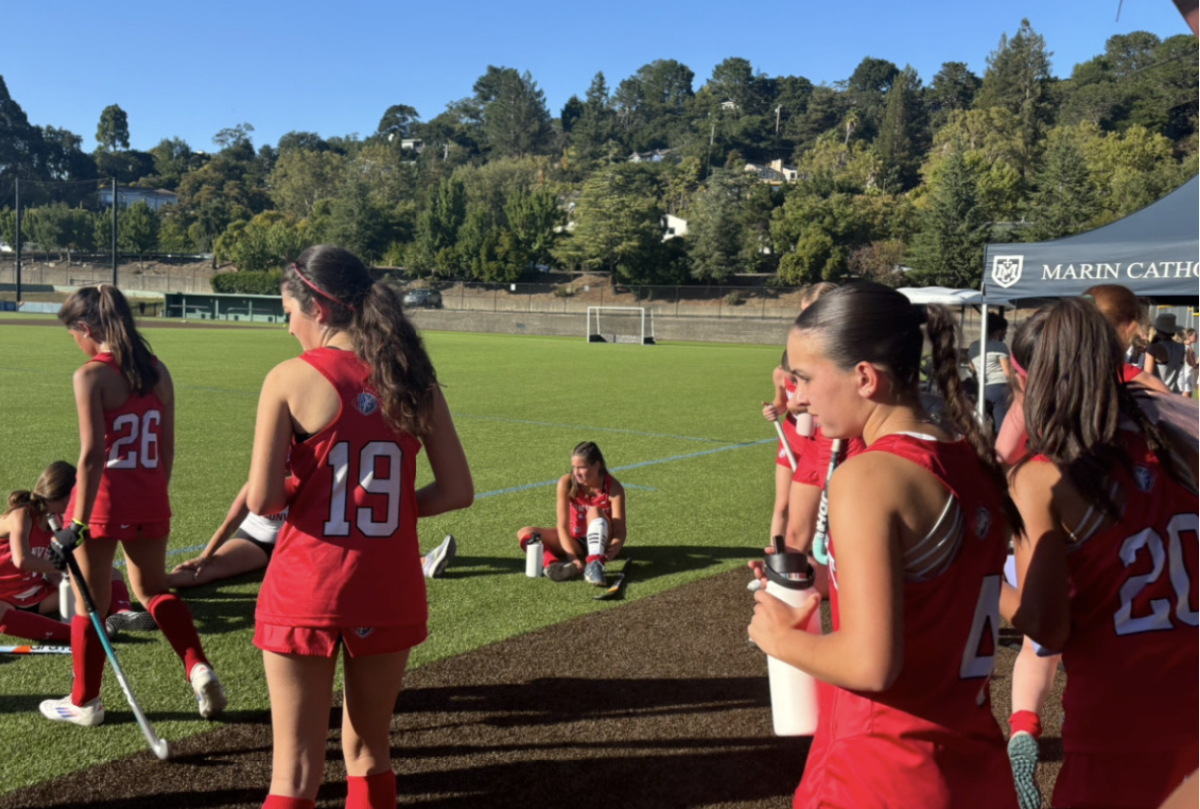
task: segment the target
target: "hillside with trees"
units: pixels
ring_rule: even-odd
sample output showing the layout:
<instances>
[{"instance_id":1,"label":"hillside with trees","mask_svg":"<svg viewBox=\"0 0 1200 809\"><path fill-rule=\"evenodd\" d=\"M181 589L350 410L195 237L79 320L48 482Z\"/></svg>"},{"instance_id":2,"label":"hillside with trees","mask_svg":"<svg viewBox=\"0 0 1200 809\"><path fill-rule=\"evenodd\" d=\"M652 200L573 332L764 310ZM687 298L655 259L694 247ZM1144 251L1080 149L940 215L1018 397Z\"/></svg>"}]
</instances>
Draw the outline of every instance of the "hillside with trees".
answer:
<instances>
[{"instance_id":1,"label":"hillside with trees","mask_svg":"<svg viewBox=\"0 0 1200 809\"><path fill-rule=\"evenodd\" d=\"M83 153L80 135L31 123L0 77L0 240L15 241L13 180L20 178L24 236L44 251L104 251L111 240L96 192L102 182L174 191L178 202L155 211L135 205L120 216L119 248L129 252L209 252L245 271L278 268L311 242L341 243L379 265L404 268L408 274L506 283L535 275L539 266L611 272L614 284L721 283L738 273L769 273L782 286L859 276L897 284L908 267L907 283L978 286L985 242L1049 240L1104 225L1160 198L1197 173L1197 41L1186 34L1163 40L1145 31L1112 37L1095 57L1055 76L1047 43L1026 20L1000 39L981 77L953 61L925 80L912 68L867 56L845 81L818 85L801 76L766 76L744 58L728 57L705 79L675 60L655 60L614 84L601 72L554 116L533 76L510 67L490 66L465 96L429 119L401 101L384 110L375 133L325 138L310 132L289 132L275 144L254 145L252 124L239 123L214 135L214 152L201 151L167 133L148 153L129 149L132 122L117 103L100 112L94 154ZM667 214L687 221L687 235L665 239Z\"/></svg>"}]
</instances>

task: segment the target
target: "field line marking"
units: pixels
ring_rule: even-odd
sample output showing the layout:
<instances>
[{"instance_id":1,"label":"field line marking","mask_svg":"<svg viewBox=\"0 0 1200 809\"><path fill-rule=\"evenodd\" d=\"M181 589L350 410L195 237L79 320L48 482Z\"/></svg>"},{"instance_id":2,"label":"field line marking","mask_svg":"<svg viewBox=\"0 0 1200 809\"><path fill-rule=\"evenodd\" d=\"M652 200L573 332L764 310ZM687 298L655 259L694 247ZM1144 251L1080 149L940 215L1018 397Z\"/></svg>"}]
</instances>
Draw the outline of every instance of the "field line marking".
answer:
<instances>
[{"instance_id":1,"label":"field line marking","mask_svg":"<svg viewBox=\"0 0 1200 809\"><path fill-rule=\"evenodd\" d=\"M738 443L693 453L646 461L619 467L614 467L610 471L616 472L699 457L721 452L772 443L777 441L776 436L768 439L745 443ZM474 495L476 500L489 497L537 488L556 485L560 479L556 477L550 480L522 485Z\"/></svg>"},{"instance_id":2,"label":"field line marking","mask_svg":"<svg viewBox=\"0 0 1200 809\"><path fill-rule=\"evenodd\" d=\"M734 443L727 440L702 437L686 436L648 432L616 428L607 428L579 425L554 423L530 420L459 413L452 412L452 418L459 418L494 421L508 423L596 432L606 432L650 437L723 444Z\"/></svg>"}]
</instances>

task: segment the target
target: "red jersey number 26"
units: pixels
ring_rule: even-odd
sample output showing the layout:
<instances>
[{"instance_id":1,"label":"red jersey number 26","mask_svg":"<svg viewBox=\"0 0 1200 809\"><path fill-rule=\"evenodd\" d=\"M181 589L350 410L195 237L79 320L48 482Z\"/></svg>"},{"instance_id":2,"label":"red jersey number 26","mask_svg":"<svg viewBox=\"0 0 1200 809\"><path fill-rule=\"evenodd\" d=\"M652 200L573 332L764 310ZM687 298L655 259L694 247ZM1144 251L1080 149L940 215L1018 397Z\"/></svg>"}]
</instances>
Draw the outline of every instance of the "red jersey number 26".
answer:
<instances>
[{"instance_id":1,"label":"red jersey number 26","mask_svg":"<svg viewBox=\"0 0 1200 809\"><path fill-rule=\"evenodd\" d=\"M329 519L324 526L326 536L337 537L350 536L352 522L362 536L380 538L392 536L398 528L401 494L402 451L396 443L387 441L375 441L367 443L358 454L357 462L352 469L349 442L343 441L335 444L329 452L328 463L333 469ZM348 498L347 493L353 479L353 487L367 495L379 496L367 506L353 506L359 497ZM382 522L375 516L383 516Z\"/></svg>"}]
</instances>

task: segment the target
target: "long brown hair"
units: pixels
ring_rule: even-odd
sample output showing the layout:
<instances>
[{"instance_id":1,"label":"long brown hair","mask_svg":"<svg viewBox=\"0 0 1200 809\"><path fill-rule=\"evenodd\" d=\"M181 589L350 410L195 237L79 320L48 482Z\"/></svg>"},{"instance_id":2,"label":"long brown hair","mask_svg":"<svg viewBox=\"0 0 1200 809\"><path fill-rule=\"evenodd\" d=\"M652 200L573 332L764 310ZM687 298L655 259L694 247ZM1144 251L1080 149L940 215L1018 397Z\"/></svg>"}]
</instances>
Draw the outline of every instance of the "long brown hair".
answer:
<instances>
[{"instance_id":1,"label":"long brown hair","mask_svg":"<svg viewBox=\"0 0 1200 809\"><path fill-rule=\"evenodd\" d=\"M66 461L55 461L39 477L32 491L26 490L18 490L11 493L7 500L5 515L19 508L29 508L39 516L45 516L48 512L48 503L69 497L76 480L76 468Z\"/></svg>"},{"instance_id":2,"label":"long brown hair","mask_svg":"<svg viewBox=\"0 0 1200 809\"><path fill-rule=\"evenodd\" d=\"M329 310L329 326L348 333L356 354L370 369L369 383L379 396L385 421L394 429L425 436L431 428L436 373L418 333L403 311L399 297L392 287L373 280L363 262L349 251L336 246L319 245L307 248L282 274L282 288L300 304L303 313L312 314L318 298Z\"/></svg>"},{"instance_id":3,"label":"long brown hair","mask_svg":"<svg viewBox=\"0 0 1200 809\"><path fill-rule=\"evenodd\" d=\"M1030 454L1045 456L1060 467L1085 500L1098 504L1110 519L1119 519L1119 507L1110 494L1110 474L1117 465L1132 473L1131 459L1117 439L1122 416L1134 423L1166 471L1180 484L1191 488L1191 477L1170 450L1167 437L1141 410L1120 375L1124 351L1113 326L1091 300L1069 297L1045 308L1022 325L1022 342L1034 345L1028 365L1024 410Z\"/></svg>"},{"instance_id":4,"label":"long brown hair","mask_svg":"<svg viewBox=\"0 0 1200 809\"><path fill-rule=\"evenodd\" d=\"M943 422L967 440L977 455L982 468L1000 494L1004 512L1015 533L1023 530L1023 522L1009 495L1006 479L997 461L991 442L981 429L958 375L959 342L956 322L950 310L940 305L914 305L901 292L873 282L855 282L842 286L815 302L796 319L793 329L821 333L826 356L837 366L847 370L864 361L885 368L903 395L919 400L919 371L924 340L927 336L931 349L932 372L939 392L944 399Z\"/></svg>"},{"instance_id":5,"label":"long brown hair","mask_svg":"<svg viewBox=\"0 0 1200 809\"><path fill-rule=\"evenodd\" d=\"M605 459L598 446L593 441L583 441L572 450L571 457L581 457L589 466L599 462L601 481L608 475ZM573 499L578 495L580 487L573 474L569 474L568 498Z\"/></svg>"},{"instance_id":6,"label":"long brown hair","mask_svg":"<svg viewBox=\"0 0 1200 809\"><path fill-rule=\"evenodd\" d=\"M87 326L93 337L109 345L113 357L134 394L143 396L158 383L160 375L149 344L137 329L129 304L118 288L110 284L102 284L95 287L83 287L70 295L57 314L60 321L70 329L82 323Z\"/></svg>"}]
</instances>

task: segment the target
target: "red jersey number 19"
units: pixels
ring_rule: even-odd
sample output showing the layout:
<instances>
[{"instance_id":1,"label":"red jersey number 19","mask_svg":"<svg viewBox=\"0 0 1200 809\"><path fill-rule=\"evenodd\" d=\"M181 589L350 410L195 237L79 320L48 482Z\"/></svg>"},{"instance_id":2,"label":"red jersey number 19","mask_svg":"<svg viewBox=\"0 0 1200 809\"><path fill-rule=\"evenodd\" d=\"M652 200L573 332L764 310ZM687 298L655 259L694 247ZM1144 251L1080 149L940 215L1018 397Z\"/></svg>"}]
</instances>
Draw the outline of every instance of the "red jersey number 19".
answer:
<instances>
[{"instance_id":1,"label":"red jersey number 19","mask_svg":"<svg viewBox=\"0 0 1200 809\"><path fill-rule=\"evenodd\" d=\"M398 529L401 494L401 471L402 451L396 443L384 441L373 441L364 446L359 454L355 479L357 488L370 495L381 495L385 500L376 507L357 507L353 516L354 525L363 536L380 538L389 537ZM333 537L342 537L351 535L351 517L348 506L347 485L351 478L349 442L343 441L332 446L328 456L328 463L333 469L329 519L324 526L325 535ZM384 516L384 521L376 521L375 516L380 510ZM385 461L386 471L380 472L380 461Z\"/></svg>"}]
</instances>

